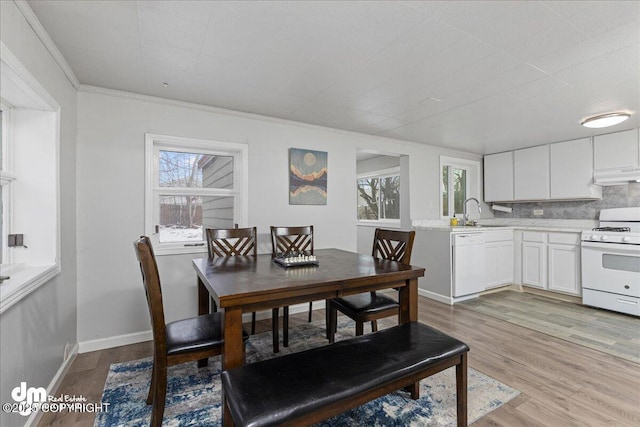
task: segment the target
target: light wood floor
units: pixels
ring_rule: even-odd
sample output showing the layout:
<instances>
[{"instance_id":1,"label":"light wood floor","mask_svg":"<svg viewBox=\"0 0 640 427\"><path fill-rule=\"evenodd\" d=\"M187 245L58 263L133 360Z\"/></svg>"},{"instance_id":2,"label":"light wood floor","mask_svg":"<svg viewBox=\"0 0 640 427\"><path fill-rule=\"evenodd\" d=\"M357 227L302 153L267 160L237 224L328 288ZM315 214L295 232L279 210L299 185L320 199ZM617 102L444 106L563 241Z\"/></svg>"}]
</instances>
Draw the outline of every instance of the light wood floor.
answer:
<instances>
[{"instance_id":1,"label":"light wood floor","mask_svg":"<svg viewBox=\"0 0 640 427\"><path fill-rule=\"evenodd\" d=\"M552 427L577 426L640 426L640 365L636 363L501 320L496 317L458 306L450 306L420 297L419 304L419 320L454 336L470 345L469 366L521 391L521 395L477 421L473 426L529 426ZM110 364L132 360L151 355L151 342L78 355L56 394L83 395L91 402L99 402ZM93 414L46 414L39 426L93 426ZM306 313L291 316L291 328L305 321ZM258 332L269 331L270 320L259 322ZM314 320L324 320L324 312L314 311Z\"/></svg>"},{"instance_id":2,"label":"light wood floor","mask_svg":"<svg viewBox=\"0 0 640 427\"><path fill-rule=\"evenodd\" d=\"M610 311L566 302L540 295L507 290L486 295L460 303L460 306L471 309L559 338L635 362L640 364L640 318Z\"/></svg>"}]
</instances>

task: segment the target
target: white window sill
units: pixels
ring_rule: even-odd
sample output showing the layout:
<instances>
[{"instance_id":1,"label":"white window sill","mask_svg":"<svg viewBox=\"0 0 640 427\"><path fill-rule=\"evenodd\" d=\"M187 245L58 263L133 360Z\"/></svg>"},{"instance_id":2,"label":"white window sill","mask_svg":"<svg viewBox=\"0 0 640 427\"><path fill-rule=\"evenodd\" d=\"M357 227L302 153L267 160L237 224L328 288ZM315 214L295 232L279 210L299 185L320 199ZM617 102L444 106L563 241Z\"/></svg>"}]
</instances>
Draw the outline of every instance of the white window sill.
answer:
<instances>
[{"instance_id":1,"label":"white window sill","mask_svg":"<svg viewBox=\"0 0 640 427\"><path fill-rule=\"evenodd\" d=\"M373 227L380 228L388 228L392 229L395 228L400 229L402 224L398 221L375 221L371 220L373 221L357 221L357 226Z\"/></svg>"},{"instance_id":2,"label":"white window sill","mask_svg":"<svg viewBox=\"0 0 640 427\"><path fill-rule=\"evenodd\" d=\"M196 246L172 245L154 244L153 249L156 256L174 255L191 254L204 254L206 255L208 251L206 243L202 244L204 245Z\"/></svg>"},{"instance_id":3,"label":"white window sill","mask_svg":"<svg viewBox=\"0 0 640 427\"><path fill-rule=\"evenodd\" d=\"M3 275L9 275L10 279L3 281L0 285L0 314L21 300L60 273L60 267L56 264L51 265L35 266L26 266L20 269L11 270L9 274L4 273L7 270L3 270Z\"/></svg>"}]
</instances>

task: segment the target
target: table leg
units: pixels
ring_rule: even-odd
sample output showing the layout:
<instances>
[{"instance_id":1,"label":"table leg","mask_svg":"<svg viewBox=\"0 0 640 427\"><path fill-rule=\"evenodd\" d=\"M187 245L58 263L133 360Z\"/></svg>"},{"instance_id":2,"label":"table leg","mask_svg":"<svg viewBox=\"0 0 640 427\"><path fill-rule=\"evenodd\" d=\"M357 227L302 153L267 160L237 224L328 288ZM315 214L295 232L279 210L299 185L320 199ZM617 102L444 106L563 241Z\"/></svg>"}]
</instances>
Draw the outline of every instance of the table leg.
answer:
<instances>
[{"instance_id":1,"label":"table leg","mask_svg":"<svg viewBox=\"0 0 640 427\"><path fill-rule=\"evenodd\" d=\"M400 288L399 295L400 310L399 315L399 323L405 323L419 320L418 319L418 294L417 289L418 279L408 279L404 287ZM419 382L416 382L404 388L411 394L412 399L419 399Z\"/></svg>"},{"instance_id":2,"label":"table leg","mask_svg":"<svg viewBox=\"0 0 640 427\"><path fill-rule=\"evenodd\" d=\"M405 323L419 320L418 319L418 279L408 279L405 286L400 288L399 295L400 310L399 315L399 323Z\"/></svg>"},{"instance_id":3,"label":"table leg","mask_svg":"<svg viewBox=\"0 0 640 427\"><path fill-rule=\"evenodd\" d=\"M199 276L197 280L198 314L200 315L209 314L209 301L210 297L208 291ZM208 366L208 359L201 359L197 361L198 368L200 368Z\"/></svg>"},{"instance_id":4,"label":"table leg","mask_svg":"<svg viewBox=\"0 0 640 427\"><path fill-rule=\"evenodd\" d=\"M198 314L201 315L205 314L209 314L209 293L199 276L197 280L198 296Z\"/></svg>"},{"instance_id":5,"label":"table leg","mask_svg":"<svg viewBox=\"0 0 640 427\"><path fill-rule=\"evenodd\" d=\"M224 311L224 320L222 325L224 333L224 342L222 354L222 369L226 370L243 365L243 356L242 319L242 310L238 308L226 308ZM233 426L233 422L226 404L223 392L222 399L222 426Z\"/></svg>"}]
</instances>

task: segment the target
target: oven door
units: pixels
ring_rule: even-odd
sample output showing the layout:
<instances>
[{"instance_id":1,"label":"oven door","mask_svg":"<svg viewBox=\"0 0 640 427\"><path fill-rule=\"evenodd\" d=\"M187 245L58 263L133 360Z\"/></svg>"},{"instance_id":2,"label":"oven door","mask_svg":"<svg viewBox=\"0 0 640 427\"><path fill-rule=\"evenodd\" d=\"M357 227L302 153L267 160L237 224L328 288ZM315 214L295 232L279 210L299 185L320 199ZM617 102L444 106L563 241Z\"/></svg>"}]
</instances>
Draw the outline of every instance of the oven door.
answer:
<instances>
[{"instance_id":1,"label":"oven door","mask_svg":"<svg viewBox=\"0 0 640 427\"><path fill-rule=\"evenodd\" d=\"M582 289L590 289L636 297L640 297L640 246L628 244L614 244L590 242L582 242L581 247L582 281Z\"/></svg>"}]
</instances>

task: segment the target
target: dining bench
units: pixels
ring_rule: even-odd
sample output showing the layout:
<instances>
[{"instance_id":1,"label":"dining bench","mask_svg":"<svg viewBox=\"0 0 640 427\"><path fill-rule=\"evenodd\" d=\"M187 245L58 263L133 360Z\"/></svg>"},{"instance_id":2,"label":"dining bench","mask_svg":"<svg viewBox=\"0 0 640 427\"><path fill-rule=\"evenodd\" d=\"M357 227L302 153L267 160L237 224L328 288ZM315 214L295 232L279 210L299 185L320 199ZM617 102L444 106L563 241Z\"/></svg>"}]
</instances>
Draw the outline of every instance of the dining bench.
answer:
<instances>
[{"instance_id":1,"label":"dining bench","mask_svg":"<svg viewBox=\"0 0 640 427\"><path fill-rule=\"evenodd\" d=\"M232 415L233 425L247 427L285 426L310 426L397 390L407 387L414 399L419 397L418 381L451 367L456 366L457 426L467 426L467 355L469 348L466 344L438 330L418 322L408 322L377 332L337 342L332 344L253 363L223 371L221 375L226 416Z\"/></svg>"}]
</instances>

